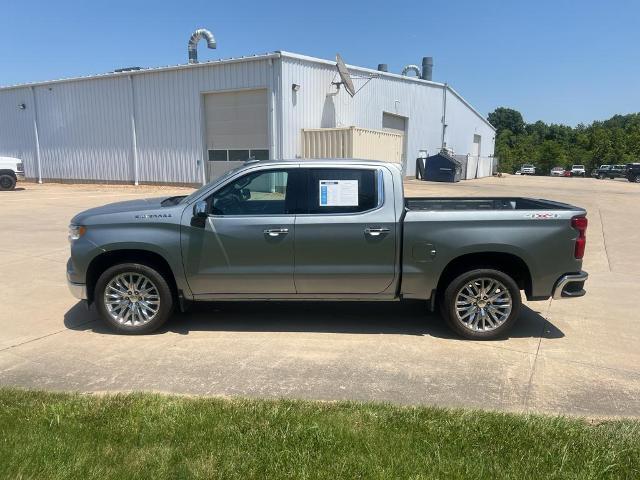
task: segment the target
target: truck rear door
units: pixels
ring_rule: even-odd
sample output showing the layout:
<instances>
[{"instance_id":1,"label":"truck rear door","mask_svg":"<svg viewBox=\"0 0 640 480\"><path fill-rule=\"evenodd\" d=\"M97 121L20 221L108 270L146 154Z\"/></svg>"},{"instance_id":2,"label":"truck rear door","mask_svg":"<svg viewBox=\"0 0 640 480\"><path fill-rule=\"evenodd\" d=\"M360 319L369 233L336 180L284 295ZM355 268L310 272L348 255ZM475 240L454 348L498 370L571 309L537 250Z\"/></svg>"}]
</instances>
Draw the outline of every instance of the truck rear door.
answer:
<instances>
[{"instance_id":1,"label":"truck rear door","mask_svg":"<svg viewBox=\"0 0 640 480\"><path fill-rule=\"evenodd\" d=\"M306 210L295 217L295 257L294 280L297 294L326 294L333 295L374 294L383 292L393 284L396 272L397 222L394 204L392 176L382 168L349 166L343 167L311 167L307 169Z\"/></svg>"}]
</instances>

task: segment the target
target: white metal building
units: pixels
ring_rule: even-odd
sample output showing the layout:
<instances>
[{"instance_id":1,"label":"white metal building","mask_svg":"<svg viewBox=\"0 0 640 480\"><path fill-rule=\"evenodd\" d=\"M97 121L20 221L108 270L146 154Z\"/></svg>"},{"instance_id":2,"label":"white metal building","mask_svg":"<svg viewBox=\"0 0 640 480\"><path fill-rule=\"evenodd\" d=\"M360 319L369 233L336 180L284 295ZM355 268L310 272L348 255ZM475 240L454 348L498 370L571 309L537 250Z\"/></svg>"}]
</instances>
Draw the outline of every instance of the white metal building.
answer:
<instances>
[{"instance_id":1,"label":"white metal building","mask_svg":"<svg viewBox=\"0 0 640 480\"><path fill-rule=\"evenodd\" d=\"M444 144L458 155L469 155L481 166L472 168L480 176L491 173L495 129L449 85L349 65L349 72L356 77L375 76L365 85L366 79L354 79L355 87L361 89L353 98L331 83L336 80L335 62L284 52L276 52L255 56L28 84L0 88L0 155L22 158L27 178L38 180L105 181L132 183L160 182L196 184L213 177L250 156L257 158L304 158L303 129L356 127L404 134L403 155L406 176L415 174L415 159L421 149L435 154Z\"/></svg>"}]
</instances>

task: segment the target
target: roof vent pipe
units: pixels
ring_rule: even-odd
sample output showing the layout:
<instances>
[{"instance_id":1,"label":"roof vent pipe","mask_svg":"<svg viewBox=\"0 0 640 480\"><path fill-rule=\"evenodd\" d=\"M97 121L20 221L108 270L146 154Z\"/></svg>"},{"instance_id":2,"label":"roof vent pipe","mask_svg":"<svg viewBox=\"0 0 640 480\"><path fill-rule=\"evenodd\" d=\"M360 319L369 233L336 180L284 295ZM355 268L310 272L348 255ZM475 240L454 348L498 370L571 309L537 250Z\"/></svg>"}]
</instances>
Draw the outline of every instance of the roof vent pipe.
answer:
<instances>
[{"instance_id":1,"label":"roof vent pipe","mask_svg":"<svg viewBox=\"0 0 640 480\"><path fill-rule=\"evenodd\" d=\"M383 72L388 72L388 65L386 64L378 64L378 66L377 70Z\"/></svg>"},{"instance_id":2,"label":"roof vent pipe","mask_svg":"<svg viewBox=\"0 0 640 480\"><path fill-rule=\"evenodd\" d=\"M407 76L409 71L413 71L416 75L418 78L422 75L421 74L420 68L416 65L411 64L404 67L401 74L404 76Z\"/></svg>"},{"instance_id":3,"label":"roof vent pipe","mask_svg":"<svg viewBox=\"0 0 640 480\"><path fill-rule=\"evenodd\" d=\"M189 64L193 64L198 63L197 52L197 44L202 38L206 39L207 43L207 47L210 49L216 49L216 43L215 39L213 35L209 30L205 29L198 29L193 32L189 40L188 45L188 60Z\"/></svg>"},{"instance_id":4,"label":"roof vent pipe","mask_svg":"<svg viewBox=\"0 0 640 480\"><path fill-rule=\"evenodd\" d=\"M421 78L424 80L432 81L433 61L433 57L423 57L422 62L422 73Z\"/></svg>"}]
</instances>

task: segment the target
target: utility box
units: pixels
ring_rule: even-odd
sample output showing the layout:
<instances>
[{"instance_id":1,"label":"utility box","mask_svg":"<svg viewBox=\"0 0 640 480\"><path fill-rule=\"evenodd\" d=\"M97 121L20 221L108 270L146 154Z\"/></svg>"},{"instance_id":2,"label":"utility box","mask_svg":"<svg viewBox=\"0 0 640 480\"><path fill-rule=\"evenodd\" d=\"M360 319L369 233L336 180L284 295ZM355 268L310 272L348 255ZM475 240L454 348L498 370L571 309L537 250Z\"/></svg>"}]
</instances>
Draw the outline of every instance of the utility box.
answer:
<instances>
[{"instance_id":1,"label":"utility box","mask_svg":"<svg viewBox=\"0 0 640 480\"><path fill-rule=\"evenodd\" d=\"M351 126L353 127L338 128L302 129L302 146L303 158L311 159L328 158L351 158L377 160L401 164L403 152L404 135L385 131L367 129Z\"/></svg>"},{"instance_id":2,"label":"utility box","mask_svg":"<svg viewBox=\"0 0 640 480\"><path fill-rule=\"evenodd\" d=\"M428 181L449 182L459 182L461 178L462 168L462 164L451 155L445 151L441 151L441 152L426 159L425 170L423 179Z\"/></svg>"}]
</instances>

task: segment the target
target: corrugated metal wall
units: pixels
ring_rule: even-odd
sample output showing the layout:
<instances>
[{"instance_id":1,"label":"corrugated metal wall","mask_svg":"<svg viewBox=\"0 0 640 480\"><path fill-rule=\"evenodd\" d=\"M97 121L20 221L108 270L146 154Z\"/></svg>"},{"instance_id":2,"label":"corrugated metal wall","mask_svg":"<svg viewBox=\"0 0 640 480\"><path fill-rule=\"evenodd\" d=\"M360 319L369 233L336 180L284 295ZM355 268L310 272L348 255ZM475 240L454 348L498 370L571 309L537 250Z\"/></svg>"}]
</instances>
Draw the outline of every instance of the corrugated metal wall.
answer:
<instances>
[{"instance_id":1,"label":"corrugated metal wall","mask_svg":"<svg viewBox=\"0 0 640 480\"><path fill-rule=\"evenodd\" d=\"M455 91L449 89L447 93L446 120L448 126L446 130L445 139L448 148L452 148L456 154L463 155L474 155L474 135L479 135L481 138L479 157L489 157L494 155L494 143L495 131L486 123L480 120L476 114L468 107ZM489 171L488 175L491 175L490 170L483 167L478 170L482 172Z\"/></svg>"},{"instance_id":2,"label":"corrugated metal wall","mask_svg":"<svg viewBox=\"0 0 640 480\"><path fill-rule=\"evenodd\" d=\"M30 89L25 88L0 92L0 155L18 158L23 160L26 177L37 177L36 152L34 126L34 112ZM17 107L21 104L25 105L24 111Z\"/></svg>"},{"instance_id":3,"label":"corrugated metal wall","mask_svg":"<svg viewBox=\"0 0 640 480\"><path fill-rule=\"evenodd\" d=\"M337 89L330 83L338 80L332 65L285 54L282 60L282 91L283 111L282 120L283 138L282 151L285 158L294 158L303 154L301 132L303 128L325 128L355 126L379 130L383 128L383 112L407 117L406 175L411 176L415 174L415 160L420 150L426 150L431 154L437 153L441 147L442 133L443 86L396 77L382 76L372 79L365 85L366 79L356 78L354 82L356 89L363 87L352 99L342 88L336 96L326 96ZM447 145L463 156L470 153L474 134L482 134L482 156L493 155L493 129L457 97L453 92L449 91L447 99ZM369 72L351 68L350 73L355 77L367 76ZM291 87L294 83L301 86L296 93Z\"/></svg>"},{"instance_id":4,"label":"corrugated metal wall","mask_svg":"<svg viewBox=\"0 0 640 480\"><path fill-rule=\"evenodd\" d=\"M133 179L132 144L129 116L130 109L128 79L120 77L87 81L70 82L34 88L36 100L42 171L42 178L68 179L107 180L125 181Z\"/></svg>"},{"instance_id":5,"label":"corrugated metal wall","mask_svg":"<svg viewBox=\"0 0 640 480\"><path fill-rule=\"evenodd\" d=\"M431 155L440 149L442 129L443 86L384 74L365 85L366 79L355 78L355 87L362 88L353 99L342 88L337 95L327 96L336 89L330 83L337 80L335 66L327 62L282 52L282 59L275 54L168 69L147 70L126 74L48 83L0 90L0 155L10 155L23 159L27 177L37 178L36 150L33 123L34 118L33 89L37 106L42 172L44 178L88 180L111 180L133 182L135 178L131 117L135 113L139 181L195 183L202 181L202 161L206 161L204 134L203 93L246 89L267 88L269 103L269 148L272 158L293 158L302 156L302 128L356 127L382 130L384 112L407 117L406 160L406 175L414 175L417 152L426 149ZM447 94L447 145L462 155L471 153L474 133L482 136L480 156L493 155L494 132L454 91ZM369 72L353 68L351 73L359 77ZM293 84L301 85L298 92L291 88ZM22 102L26 105L25 111L17 108Z\"/></svg>"},{"instance_id":6,"label":"corrugated metal wall","mask_svg":"<svg viewBox=\"0 0 640 480\"><path fill-rule=\"evenodd\" d=\"M133 103L131 99L131 84L128 75L114 76L52 83L33 87L36 101L43 178L134 182L134 169L131 122L131 107L135 108L139 182L166 182L197 183L202 181L202 169L198 162L204 160L202 92L260 88L270 88L273 83L273 70L268 57L227 63L213 63L192 68L152 71L133 74ZM37 178L33 124L34 107L29 86L0 90L0 155L12 155L24 160L27 178ZM26 103L26 110L17 109L18 103Z\"/></svg>"}]
</instances>

